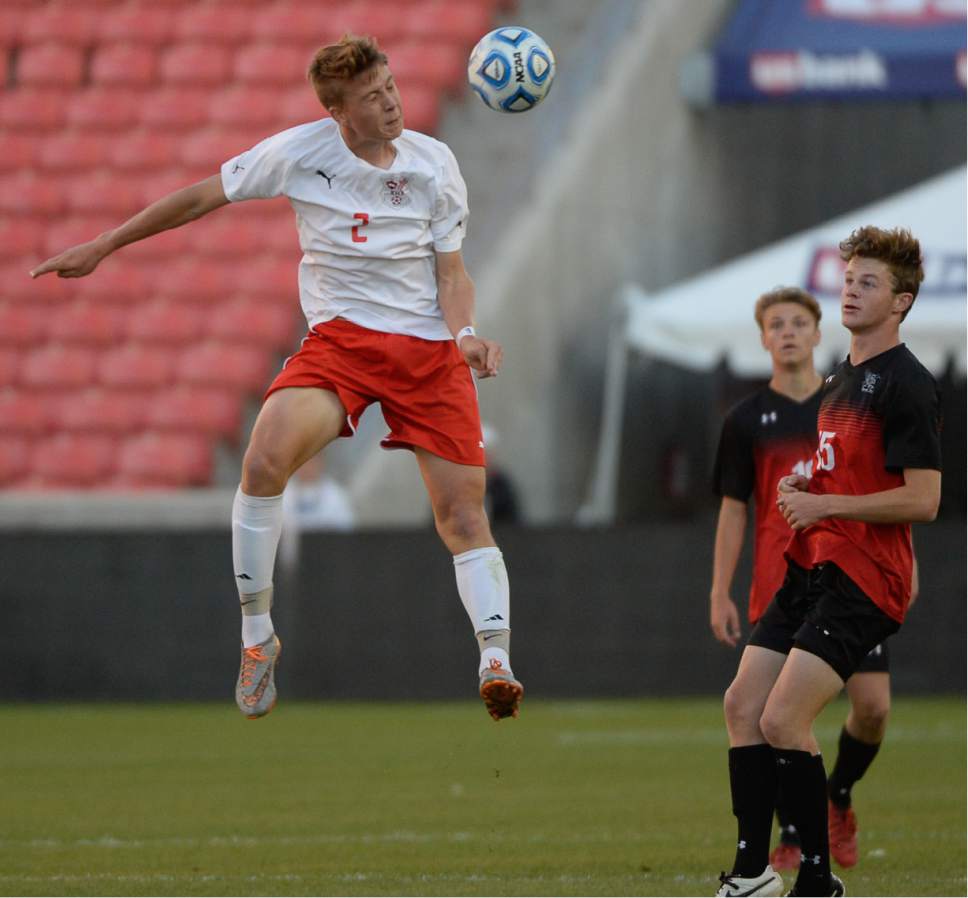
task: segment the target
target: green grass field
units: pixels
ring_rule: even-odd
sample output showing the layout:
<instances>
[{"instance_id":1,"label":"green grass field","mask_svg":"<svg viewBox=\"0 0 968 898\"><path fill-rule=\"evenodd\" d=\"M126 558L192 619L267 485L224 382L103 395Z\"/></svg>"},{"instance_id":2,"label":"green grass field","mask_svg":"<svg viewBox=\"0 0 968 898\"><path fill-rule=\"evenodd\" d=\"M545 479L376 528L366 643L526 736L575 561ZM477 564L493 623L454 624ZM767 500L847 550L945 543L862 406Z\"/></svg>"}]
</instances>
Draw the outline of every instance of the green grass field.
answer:
<instances>
[{"instance_id":1,"label":"green grass field","mask_svg":"<svg viewBox=\"0 0 968 898\"><path fill-rule=\"evenodd\" d=\"M717 700L650 700L562 702L531 700L518 721L491 722L476 702L411 706L399 704L282 704L267 720L244 721L230 705L163 705L1 706L3 815L0 827L0 895L713 895L718 872L731 862L734 825L729 809L724 733ZM897 699L887 743L854 797L861 825L861 863L843 877L851 895L964 895L966 891L966 716L964 699ZM817 729L830 763L845 705L840 701L827 710Z\"/></svg>"}]
</instances>

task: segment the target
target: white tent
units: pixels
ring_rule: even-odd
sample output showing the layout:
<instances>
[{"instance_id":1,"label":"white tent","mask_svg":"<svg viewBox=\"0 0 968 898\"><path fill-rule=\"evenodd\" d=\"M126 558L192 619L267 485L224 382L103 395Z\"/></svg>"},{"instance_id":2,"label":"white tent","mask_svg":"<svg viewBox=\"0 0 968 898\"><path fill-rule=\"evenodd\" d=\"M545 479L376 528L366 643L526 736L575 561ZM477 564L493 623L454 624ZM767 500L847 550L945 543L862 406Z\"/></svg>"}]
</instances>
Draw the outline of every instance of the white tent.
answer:
<instances>
[{"instance_id":1,"label":"white tent","mask_svg":"<svg viewBox=\"0 0 968 898\"><path fill-rule=\"evenodd\" d=\"M886 199L742 257L653 295L632 284L622 288L608 353L602 421L597 460L585 503L576 516L579 523L594 524L613 521L621 435L627 354L632 349L691 370L710 370L724 360L738 376L769 377L771 360L761 345L751 309L757 296L778 285L801 286L815 295L823 307L820 365L847 355L850 334L840 324L839 296L843 268L837 243L859 226L908 227L920 240L925 261L925 278L912 311L902 325L901 338L926 366L938 376L952 360L958 373L964 374L966 362L966 184L966 168L958 168Z\"/></svg>"},{"instance_id":2,"label":"white tent","mask_svg":"<svg viewBox=\"0 0 968 898\"><path fill-rule=\"evenodd\" d=\"M723 360L740 376L769 376L770 359L761 346L751 310L757 296L777 285L803 286L822 302L822 362L846 355L850 336L840 323L839 302L842 268L837 249L838 242L860 225L906 226L920 239L927 274L913 309L901 328L902 339L922 362L936 374L942 374L951 358L960 373L966 370L966 168L959 168L871 205L747 255L651 296L635 286L626 289L628 345L645 353L694 370L708 370Z\"/></svg>"}]
</instances>

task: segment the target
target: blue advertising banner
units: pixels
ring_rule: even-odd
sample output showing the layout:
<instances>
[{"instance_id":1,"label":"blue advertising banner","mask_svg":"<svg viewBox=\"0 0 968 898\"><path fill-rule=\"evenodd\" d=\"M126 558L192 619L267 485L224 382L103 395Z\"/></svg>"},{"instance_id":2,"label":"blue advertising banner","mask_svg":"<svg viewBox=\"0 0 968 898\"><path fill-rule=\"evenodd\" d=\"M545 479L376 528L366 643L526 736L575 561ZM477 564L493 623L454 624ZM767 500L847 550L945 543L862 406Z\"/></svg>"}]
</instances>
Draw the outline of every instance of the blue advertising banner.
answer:
<instances>
[{"instance_id":1,"label":"blue advertising banner","mask_svg":"<svg viewBox=\"0 0 968 898\"><path fill-rule=\"evenodd\" d=\"M966 0L742 0L702 65L702 77L697 78L693 59L691 79L684 73L684 91L692 101L721 103L832 99L837 100L873 99L960 98L966 94Z\"/></svg>"}]
</instances>

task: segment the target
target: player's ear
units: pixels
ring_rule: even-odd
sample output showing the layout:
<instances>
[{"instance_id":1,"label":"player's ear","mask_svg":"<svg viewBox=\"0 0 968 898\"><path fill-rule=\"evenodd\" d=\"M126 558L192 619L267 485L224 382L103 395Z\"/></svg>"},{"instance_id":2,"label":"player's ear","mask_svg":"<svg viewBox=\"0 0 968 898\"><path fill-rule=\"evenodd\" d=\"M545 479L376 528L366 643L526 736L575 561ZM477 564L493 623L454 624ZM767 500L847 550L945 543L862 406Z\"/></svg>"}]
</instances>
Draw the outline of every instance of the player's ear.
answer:
<instances>
[{"instance_id":1,"label":"player's ear","mask_svg":"<svg viewBox=\"0 0 968 898\"><path fill-rule=\"evenodd\" d=\"M903 315L909 310L913 303L914 297L912 293L907 292L903 293L894 294L893 311Z\"/></svg>"},{"instance_id":2,"label":"player's ear","mask_svg":"<svg viewBox=\"0 0 968 898\"><path fill-rule=\"evenodd\" d=\"M821 338L821 332L818 325L818 327L815 327L815 332L812 341L811 345L815 348L819 345Z\"/></svg>"},{"instance_id":3,"label":"player's ear","mask_svg":"<svg viewBox=\"0 0 968 898\"><path fill-rule=\"evenodd\" d=\"M766 334L765 330L761 326L760 331L760 336L761 346L765 349L763 350L769 351L769 346L767 345Z\"/></svg>"}]
</instances>

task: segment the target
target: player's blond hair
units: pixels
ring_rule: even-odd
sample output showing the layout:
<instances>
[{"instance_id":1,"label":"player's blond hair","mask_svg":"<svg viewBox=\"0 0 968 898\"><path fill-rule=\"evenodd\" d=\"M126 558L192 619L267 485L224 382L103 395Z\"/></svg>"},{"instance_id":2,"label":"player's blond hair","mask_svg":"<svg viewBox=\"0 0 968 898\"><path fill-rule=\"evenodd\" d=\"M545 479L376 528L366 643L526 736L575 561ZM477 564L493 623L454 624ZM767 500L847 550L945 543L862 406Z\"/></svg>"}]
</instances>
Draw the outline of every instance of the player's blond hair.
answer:
<instances>
[{"instance_id":1,"label":"player's blond hair","mask_svg":"<svg viewBox=\"0 0 968 898\"><path fill-rule=\"evenodd\" d=\"M380 49L375 38L367 36L356 36L346 33L337 43L326 45L317 50L308 69L308 78L323 106L328 109L341 104L346 83L361 73L387 62L387 56Z\"/></svg>"},{"instance_id":2,"label":"player's blond hair","mask_svg":"<svg viewBox=\"0 0 968 898\"><path fill-rule=\"evenodd\" d=\"M815 297L808 292L798 287L777 287L759 296L754 308L754 317L762 332L764 325L764 316L769 307L782 303L795 303L806 309L815 318L815 324L819 325L822 315L820 306Z\"/></svg>"},{"instance_id":3,"label":"player's blond hair","mask_svg":"<svg viewBox=\"0 0 968 898\"><path fill-rule=\"evenodd\" d=\"M923 259L919 242L906 228L896 228L889 230L870 225L857 229L839 244L841 257L846 263L855 257L876 259L887 265L893 280L892 290L895 294L908 293L912 294L912 302L901 316L901 321L905 318L917 297L920 284L924 281Z\"/></svg>"}]
</instances>

